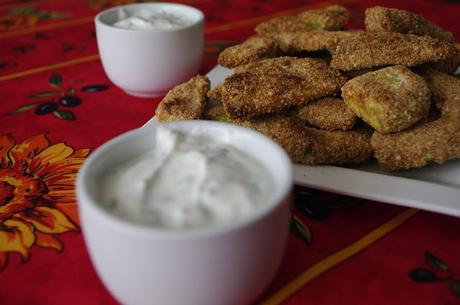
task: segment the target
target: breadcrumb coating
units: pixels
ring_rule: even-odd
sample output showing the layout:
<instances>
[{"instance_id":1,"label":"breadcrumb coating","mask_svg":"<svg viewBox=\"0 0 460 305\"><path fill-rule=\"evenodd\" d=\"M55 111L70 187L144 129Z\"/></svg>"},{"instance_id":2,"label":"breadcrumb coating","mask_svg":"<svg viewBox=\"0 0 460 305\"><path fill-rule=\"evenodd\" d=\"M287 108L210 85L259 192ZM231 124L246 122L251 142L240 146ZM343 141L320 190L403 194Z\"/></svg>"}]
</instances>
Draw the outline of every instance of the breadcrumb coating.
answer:
<instances>
[{"instance_id":1,"label":"breadcrumb coating","mask_svg":"<svg viewBox=\"0 0 460 305\"><path fill-rule=\"evenodd\" d=\"M255 29L258 34L262 34L287 31L292 32L298 31L321 30L340 30L344 28L349 18L349 12L345 7L337 5L332 5L322 9L318 9L308 10L295 16L286 16L276 17L258 24Z\"/></svg>"},{"instance_id":2,"label":"breadcrumb coating","mask_svg":"<svg viewBox=\"0 0 460 305\"><path fill-rule=\"evenodd\" d=\"M279 51L277 41L269 37L254 36L247 39L247 40L240 44L226 48L219 54L218 59L218 63L225 67L232 68L252 62L257 61L263 59L275 57Z\"/></svg>"},{"instance_id":3,"label":"breadcrumb coating","mask_svg":"<svg viewBox=\"0 0 460 305\"><path fill-rule=\"evenodd\" d=\"M422 167L432 163L441 164L448 160L460 157L460 120L444 117L437 120L418 124L414 128L398 133L385 135L375 132L372 137L371 144L375 151L374 155L377 159L382 170L389 171L395 171Z\"/></svg>"},{"instance_id":4,"label":"breadcrumb coating","mask_svg":"<svg viewBox=\"0 0 460 305\"><path fill-rule=\"evenodd\" d=\"M303 122L297 118L284 115L267 115L249 119L251 120L237 120L236 123L245 127L254 129L269 137L279 144L287 152L293 163L298 163L302 161L306 152L310 150L311 144L311 140L307 133Z\"/></svg>"},{"instance_id":5,"label":"breadcrumb coating","mask_svg":"<svg viewBox=\"0 0 460 305\"><path fill-rule=\"evenodd\" d=\"M210 97L207 104L205 109L204 118L208 120L213 120L218 121L229 122L233 123L233 122L227 115L220 100ZM209 93L211 94L213 90L212 89Z\"/></svg>"},{"instance_id":6,"label":"breadcrumb coating","mask_svg":"<svg viewBox=\"0 0 460 305\"><path fill-rule=\"evenodd\" d=\"M278 42L280 49L284 52L315 51L317 51L336 48L338 43L342 40L350 38L360 34L360 31L305 31L303 32L281 32L269 34L269 36Z\"/></svg>"},{"instance_id":7,"label":"breadcrumb coating","mask_svg":"<svg viewBox=\"0 0 460 305\"><path fill-rule=\"evenodd\" d=\"M163 122L179 120L192 120L201 118L205 109L206 103L206 95L210 87L210 80L205 76L197 75L185 83L179 85L170 90L157 107L156 114L158 121Z\"/></svg>"},{"instance_id":8,"label":"breadcrumb coating","mask_svg":"<svg viewBox=\"0 0 460 305\"><path fill-rule=\"evenodd\" d=\"M312 126L325 130L340 130L344 131L352 129L355 125L357 120L357 116L344 102L341 98L326 97L309 103L303 106L298 109L297 116Z\"/></svg>"},{"instance_id":9,"label":"breadcrumb coating","mask_svg":"<svg viewBox=\"0 0 460 305\"><path fill-rule=\"evenodd\" d=\"M305 127L303 122L297 118L280 114L259 116L248 120L243 119L231 120L226 114L223 108L223 105L219 103L214 103L212 106L207 108L206 115L207 119L231 123L254 129L269 137L279 144L286 152L294 163L299 163L303 158L305 152L309 150L312 143L306 133Z\"/></svg>"},{"instance_id":10,"label":"breadcrumb coating","mask_svg":"<svg viewBox=\"0 0 460 305\"><path fill-rule=\"evenodd\" d=\"M349 19L350 15L349 11L344 6L336 5L331 5L321 9L314 9L303 12L298 15L303 21L306 21L311 24L314 30L328 30L330 31L343 29L346 25Z\"/></svg>"},{"instance_id":11,"label":"breadcrumb coating","mask_svg":"<svg viewBox=\"0 0 460 305\"><path fill-rule=\"evenodd\" d=\"M365 129L359 129L347 131L329 131L306 127L306 133L311 142L311 149L306 153L301 161L302 164L311 165L331 165L354 164L362 163L368 161L372 156L373 150L370 144L370 140L372 135L372 131Z\"/></svg>"},{"instance_id":12,"label":"breadcrumb coating","mask_svg":"<svg viewBox=\"0 0 460 305\"><path fill-rule=\"evenodd\" d=\"M420 36L427 35L437 39L449 42L454 42L453 33L444 31L438 26L430 22L423 17L414 13L400 9L377 6L366 9L365 14L365 20L366 30L372 32L378 32L382 31L387 32L395 32L407 34L422 35Z\"/></svg>"},{"instance_id":13,"label":"breadcrumb coating","mask_svg":"<svg viewBox=\"0 0 460 305\"><path fill-rule=\"evenodd\" d=\"M279 144L286 152L294 163L298 163L302 160L304 153L310 149L311 142L306 134L304 123L300 119L285 115L278 114L261 116L247 120L243 119L231 120L224 111L221 101L217 100L209 99L202 117L205 119L231 123L254 129L269 137ZM178 116L169 116L170 121L177 120L183 120L183 118ZM179 106L183 108L187 105L183 103Z\"/></svg>"},{"instance_id":14,"label":"breadcrumb coating","mask_svg":"<svg viewBox=\"0 0 460 305\"><path fill-rule=\"evenodd\" d=\"M460 66L460 49L456 46L457 49L455 54L447 58L447 59L434 62L429 62L416 67L419 70L437 70L446 73L451 74L457 71L457 70Z\"/></svg>"},{"instance_id":15,"label":"breadcrumb coating","mask_svg":"<svg viewBox=\"0 0 460 305\"><path fill-rule=\"evenodd\" d=\"M460 79L454 76L448 74L433 70L426 72L422 74L425 79L430 90L432 94L432 99L433 103L437 108L441 110L443 117L451 117L460 119Z\"/></svg>"},{"instance_id":16,"label":"breadcrumb coating","mask_svg":"<svg viewBox=\"0 0 460 305\"><path fill-rule=\"evenodd\" d=\"M456 48L453 44L435 39L428 36L419 36L408 34L404 34L384 32L376 33L364 33L348 39L344 39L339 42L331 62L331 67L341 70L347 71L391 65L398 65L413 66L422 64L426 62L434 62L447 59L456 53Z\"/></svg>"},{"instance_id":17,"label":"breadcrumb coating","mask_svg":"<svg viewBox=\"0 0 460 305\"><path fill-rule=\"evenodd\" d=\"M320 60L307 58L280 57L264 60L246 65L243 69L228 77L216 91L224 106L226 112L230 118L248 118L258 115L279 112L291 107L303 105L308 101L334 94L347 80L339 72L330 68L327 64Z\"/></svg>"},{"instance_id":18,"label":"breadcrumb coating","mask_svg":"<svg viewBox=\"0 0 460 305\"><path fill-rule=\"evenodd\" d=\"M424 79L404 66L395 66L385 68L359 76L347 82L342 88L342 96L345 102L358 116L375 129L382 133L398 132L411 126L425 117L428 113L431 105L430 98L430 92Z\"/></svg>"},{"instance_id":19,"label":"breadcrumb coating","mask_svg":"<svg viewBox=\"0 0 460 305\"><path fill-rule=\"evenodd\" d=\"M292 32L299 31L306 31L314 29L311 24L304 22L297 16L281 16L259 23L255 28L256 33L263 35L263 34L281 32L288 31Z\"/></svg>"}]
</instances>

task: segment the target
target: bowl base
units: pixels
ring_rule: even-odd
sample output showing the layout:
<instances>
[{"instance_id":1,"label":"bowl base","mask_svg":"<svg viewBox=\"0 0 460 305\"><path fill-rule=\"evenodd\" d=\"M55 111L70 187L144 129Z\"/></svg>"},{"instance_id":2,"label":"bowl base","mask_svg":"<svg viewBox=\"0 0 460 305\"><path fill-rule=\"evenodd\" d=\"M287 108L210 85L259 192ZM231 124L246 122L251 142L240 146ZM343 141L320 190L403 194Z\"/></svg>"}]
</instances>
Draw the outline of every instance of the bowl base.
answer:
<instances>
[{"instance_id":1,"label":"bowl base","mask_svg":"<svg viewBox=\"0 0 460 305\"><path fill-rule=\"evenodd\" d=\"M162 92L148 93L135 91L125 90L123 91L129 95L142 98L152 98L164 96L166 93L167 92Z\"/></svg>"}]
</instances>

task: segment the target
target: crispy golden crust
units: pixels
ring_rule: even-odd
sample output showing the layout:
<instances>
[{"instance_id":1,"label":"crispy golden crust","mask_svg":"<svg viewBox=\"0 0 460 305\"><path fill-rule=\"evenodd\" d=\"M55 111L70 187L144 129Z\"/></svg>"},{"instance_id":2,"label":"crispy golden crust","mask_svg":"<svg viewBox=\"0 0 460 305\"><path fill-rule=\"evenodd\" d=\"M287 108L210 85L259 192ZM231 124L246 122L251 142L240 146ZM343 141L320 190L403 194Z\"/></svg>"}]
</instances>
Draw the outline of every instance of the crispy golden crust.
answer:
<instances>
[{"instance_id":1,"label":"crispy golden crust","mask_svg":"<svg viewBox=\"0 0 460 305\"><path fill-rule=\"evenodd\" d=\"M241 119L231 120L226 114L221 103L217 101L214 101L207 107L205 115L206 119L231 123L254 129L264 134L274 140L284 149L291 159L294 162L298 163L303 158L305 151L309 150L310 146L310 141L306 135L303 122L297 118L279 114L271 115L265 115L250 119L249 120Z\"/></svg>"},{"instance_id":2,"label":"crispy golden crust","mask_svg":"<svg viewBox=\"0 0 460 305\"><path fill-rule=\"evenodd\" d=\"M422 167L426 165L434 163L441 164L448 160L460 157L460 121L457 119L444 118L444 117L435 121L419 124L413 128L399 133L383 135L377 132L372 136L371 143L375 151L375 156L379 162L379 166L382 170L391 171Z\"/></svg>"},{"instance_id":3,"label":"crispy golden crust","mask_svg":"<svg viewBox=\"0 0 460 305\"><path fill-rule=\"evenodd\" d=\"M428 113L431 104L430 99L430 92L426 83L422 77L410 71L407 67L401 66L393 66L365 74L348 81L342 88L342 96L346 104L361 118L376 130L382 133L387 133L400 131L409 127L425 117Z\"/></svg>"},{"instance_id":4,"label":"crispy golden crust","mask_svg":"<svg viewBox=\"0 0 460 305\"><path fill-rule=\"evenodd\" d=\"M220 96L220 92L222 85L223 84L219 84L218 86L208 91L207 94L208 99L214 100L215 101L219 101L219 103L222 99L221 94Z\"/></svg>"},{"instance_id":5,"label":"crispy golden crust","mask_svg":"<svg viewBox=\"0 0 460 305\"><path fill-rule=\"evenodd\" d=\"M219 54L218 61L220 65L230 68L267 58L275 57L278 52L278 47L277 42L273 39L269 37L254 36L249 38L241 44L229 47L225 49Z\"/></svg>"},{"instance_id":6,"label":"crispy golden crust","mask_svg":"<svg viewBox=\"0 0 460 305\"><path fill-rule=\"evenodd\" d=\"M378 32L382 31L387 32L395 32L407 34L422 35L427 35L437 39L451 42L455 41L452 33L443 31L440 27L430 22L421 16L401 9L389 8L378 6L366 9L365 14L365 18L366 30L372 32Z\"/></svg>"},{"instance_id":7,"label":"crispy golden crust","mask_svg":"<svg viewBox=\"0 0 460 305\"><path fill-rule=\"evenodd\" d=\"M271 37L278 42L280 49L284 52L315 51L323 50L336 48L337 45L341 40L350 38L360 34L362 32L356 31L306 31L302 32L281 32L269 34L269 37Z\"/></svg>"},{"instance_id":8,"label":"crispy golden crust","mask_svg":"<svg viewBox=\"0 0 460 305\"><path fill-rule=\"evenodd\" d=\"M297 16L284 16L278 17L262 22L256 26L255 31L260 34L289 31L292 32L298 31L321 30L340 30L344 28L349 18L349 14L346 8L338 5L332 5L322 9L317 9L305 11Z\"/></svg>"},{"instance_id":9,"label":"crispy golden crust","mask_svg":"<svg viewBox=\"0 0 460 305\"><path fill-rule=\"evenodd\" d=\"M302 70L305 64L312 65L316 62L320 65L327 65L327 60L322 58L300 58L285 56L279 57L260 61L251 63L244 65L239 66L234 69L235 74L239 73L250 72L257 72L269 70L273 68L286 69L293 69ZM337 75L341 75L341 73L334 70ZM307 63L301 61L297 61L300 59L305 60Z\"/></svg>"},{"instance_id":10,"label":"crispy golden crust","mask_svg":"<svg viewBox=\"0 0 460 305\"><path fill-rule=\"evenodd\" d=\"M210 81L206 76L197 75L185 83L179 85L170 90L157 107L156 114L158 121L162 122L180 120L190 120L202 118L206 103L206 95L210 87Z\"/></svg>"},{"instance_id":11,"label":"crispy golden crust","mask_svg":"<svg viewBox=\"0 0 460 305\"><path fill-rule=\"evenodd\" d=\"M256 33L261 34L274 33L283 31L289 31L293 32L298 31L304 31L313 30L312 25L302 21L298 16L283 16L277 17L263 22L257 25L255 28Z\"/></svg>"},{"instance_id":12,"label":"crispy golden crust","mask_svg":"<svg viewBox=\"0 0 460 305\"><path fill-rule=\"evenodd\" d=\"M311 142L308 136L307 136L305 127L302 121L296 118L282 115L269 115L265 116L262 116L248 120L238 120L236 123L243 126L254 129L262 133L276 141L287 153L294 163L299 163L303 159L305 152L310 149Z\"/></svg>"},{"instance_id":13,"label":"crispy golden crust","mask_svg":"<svg viewBox=\"0 0 460 305\"><path fill-rule=\"evenodd\" d=\"M328 130L340 130L345 131L353 128L357 120L356 114L346 105L342 99L338 98L327 97L316 101L311 102L299 108L298 111L297 116L308 123L308 124L321 129Z\"/></svg>"},{"instance_id":14,"label":"crispy golden crust","mask_svg":"<svg viewBox=\"0 0 460 305\"><path fill-rule=\"evenodd\" d=\"M460 119L460 79L454 76L443 73L436 70L426 71L426 72L422 74L425 79L430 90L431 91L433 104L439 109L440 109L444 117L455 117Z\"/></svg>"},{"instance_id":15,"label":"crispy golden crust","mask_svg":"<svg viewBox=\"0 0 460 305\"><path fill-rule=\"evenodd\" d=\"M350 15L348 11L345 7L338 5L331 5L322 9L318 9L308 10L297 15L305 22L307 22L312 25L312 30L330 30L330 31L343 29L347 23L349 19Z\"/></svg>"},{"instance_id":16,"label":"crispy golden crust","mask_svg":"<svg viewBox=\"0 0 460 305\"><path fill-rule=\"evenodd\" d=\"M416 67L417 69L422 70L436 70L450 74L454 73L459 67L460 65L460 49L457 48L456 53L453 55L444 60L442 60L435 62L429 62Z\"/></svg>"},{"instance_id":17,"label":"crispy golden crust","mask_svg":"<svg viewBox=\"0 0 460 305\"><path fill-rule=\"evenodd\" d=\"M428 36L418 36L406 34L383 32L378 33L364 33L348 39L344 39L339 42L331 62L331 67L346 71L390 65L398 65L413 66L429 62L433 62L447 59L456 53L456 49L453 44L438 40Z\"/></svg>"},{"instance_id":18,"label":"crispy golden crust","mask_svg":"<svg viewBox=\"0 0 460 305\"><path fill-rule=\"evenodd\" d=\"M327 131L306 127L306 133L311 142L311 147L300 162L307 165L317 165L326 164L330 165L351 164L356 164L366 162L371 158L373 151L370 144L370 140L372 133L366 129L360 129L348 131Z\"/></svg>"},{"instance_id":19,"label":"crispy golden crust","mask_svg":"<svg viewBox=\"0 0 460 305\"><path fill-rule=\"evenodd\" d=\"M307 101L330 95L338 91L346 80L339 72L330 68L323 61L307 58L279 57L280 58L269 59L246 65L243 71L236 73L225 79L224 83L217 90L226 112L231 118L249 118L257 115L280 112L289 107L302 105Z\"/></svg>"},{"instance_id":20,"label":"crispy golden crust","mask_svg":"<svg viewBox=\"0 0 460 305\"><path fill-rule=\"evenodd\" d=\"M226 114L222 104L219 100L211 99L209 99L204 113L204 118L208 120L222 121L225 122L232 122L232 120Z\"/></svg>"}]
</instances>

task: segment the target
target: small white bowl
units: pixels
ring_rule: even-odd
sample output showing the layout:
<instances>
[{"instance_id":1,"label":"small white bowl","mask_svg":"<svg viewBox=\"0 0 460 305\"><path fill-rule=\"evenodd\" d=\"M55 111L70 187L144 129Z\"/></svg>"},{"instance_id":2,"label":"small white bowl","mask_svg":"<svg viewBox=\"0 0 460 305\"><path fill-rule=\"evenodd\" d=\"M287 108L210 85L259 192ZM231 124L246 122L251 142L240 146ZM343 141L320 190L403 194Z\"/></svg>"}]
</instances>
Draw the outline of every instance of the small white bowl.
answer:
<instances>
[{"instance_id":1,"label":"small white bowl","mask_svg":"<svg viewBox=\"0 0 460 305\"><path fill-rule=\"evenodd\" d=\"M101 12L95 18L95 22L97 41L100 57L105 71L111 81L130 95L141 97L152 97L162 95L174 86L185 81L194 75L198 73L202 59L204 44L204 36L203 32L204 16L200 10L187 5L167 3L140 3L114 7ZM118 14L121 9L131 15L144 10L160 10L185 16L191 23L185 26L172 29L162 29L142 30L117 28L112 25L118 20Z\"/></svg>"},{"instance_id":2,"label":"small white bowl","mask_svg":"<svg viewBox=\"0 0 460 305\"><path fill-rule=\"evenodd\" d=\"M213 137L220 137L229 134L235 146L243 152L256 159L267 169L275 182L274 197L252 215L229 223L185 230L175 230L135 224L117 217L101 207L97 199L101 178L108 169L115 167L122 162L134 158L154 149L156 125L126 133L108 142L91 154L80 171L77 183L77 192L83 232L90 256L100 277L111 292L122 304L131 305L163 304L168 305L243 305L254 301L267 287L277 271L285 249L289 228L289 215L293 178L291 162L282 148L268 138L252 130L224 123L205 121L184 121L166 124L172 128L190 134L201 134Z\"/></svg>"}]
</instances>

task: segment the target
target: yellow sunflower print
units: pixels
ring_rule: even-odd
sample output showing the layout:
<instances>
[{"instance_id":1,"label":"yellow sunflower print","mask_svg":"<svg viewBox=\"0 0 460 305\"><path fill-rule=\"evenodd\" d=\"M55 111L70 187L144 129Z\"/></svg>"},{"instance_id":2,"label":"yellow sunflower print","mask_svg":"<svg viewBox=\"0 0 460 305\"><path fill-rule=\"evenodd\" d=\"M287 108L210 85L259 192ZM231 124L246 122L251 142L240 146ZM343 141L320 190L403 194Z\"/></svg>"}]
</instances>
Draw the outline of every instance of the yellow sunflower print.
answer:
<instances>
[{"instance_id":1,"label":"yellow sunflower print","mask_svg":"<svg viewBox=\"0 0 460 305\"><path fill-rule=\"evenodd\" d=\"M63 245L56 235L72 231L79 232L79 221L77 212L75 192L75 183L77 172L90 151L89 149L80 149L76 150L64 143L51 144L46 135L40 134L27 139L18 144L11 135L0 135L0 271L7 265L9 254L18 253L24 261L28 259L32 247L50 248L59 251L63 251Z\"/></svg>"}]
</instances>

